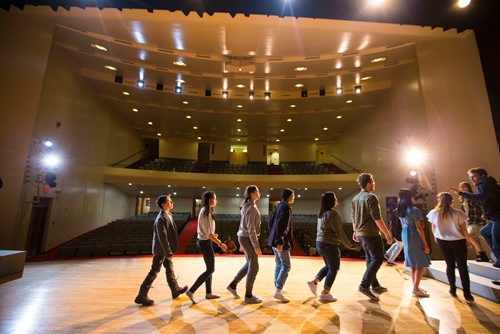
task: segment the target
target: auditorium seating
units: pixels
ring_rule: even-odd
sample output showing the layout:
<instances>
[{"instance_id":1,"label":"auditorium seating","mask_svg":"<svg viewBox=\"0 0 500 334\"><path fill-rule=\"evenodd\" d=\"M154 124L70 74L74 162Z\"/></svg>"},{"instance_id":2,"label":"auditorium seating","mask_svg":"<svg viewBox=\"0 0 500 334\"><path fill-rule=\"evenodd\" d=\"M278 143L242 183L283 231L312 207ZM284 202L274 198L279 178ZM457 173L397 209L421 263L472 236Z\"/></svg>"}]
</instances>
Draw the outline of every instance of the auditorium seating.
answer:
<instances>
[{"instance_id":1,"label":"auditorium seating","mask_svg":"<svg viewBox=\"0 0 500 334\"><path fill-rule=\"evenodd\" d=\"M278 165L268 165L264 162L249 162L245 164L231 164L227 161L211 161L207 163L199 163L194 160L167 158L159 158L153 161L149 161L140 166L139 169L181 172L210 173L219 174L228 174L277 175L283 174L296 175L327 174L345 174L346 172L334 164L330 163L326 164L318 164L314 162L307 161L291 162L283 162ZM137 167L137 164L132 165Z\"/></svg>"},{"instance_id":2,"label":"auditorium seating","mask_svg":"<svg viewBox=\"0 0 500 334\"><path fill-rule=\"evenodd\" d=\"M151 254L152 248L153 223L158 213L159 212L151 212L123 219L115 220L107 225L91 231L62 245L59 250L59 257L63 258L72 257L87 257L94 256ZM179 233L190 218L190 213L172 213Z\"/></svg>"}]
</instances>

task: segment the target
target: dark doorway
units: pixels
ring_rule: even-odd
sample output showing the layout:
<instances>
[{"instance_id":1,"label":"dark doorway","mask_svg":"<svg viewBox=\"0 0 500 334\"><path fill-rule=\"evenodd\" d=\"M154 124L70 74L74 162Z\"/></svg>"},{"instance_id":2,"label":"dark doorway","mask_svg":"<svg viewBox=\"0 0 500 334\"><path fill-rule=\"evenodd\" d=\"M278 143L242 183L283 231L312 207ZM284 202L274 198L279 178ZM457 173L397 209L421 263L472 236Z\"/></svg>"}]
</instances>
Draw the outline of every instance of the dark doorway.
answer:
<instances>
[{"instance_id":1,"label":"dark doorway","mask_svg":"<svg viewBox=\"0 0 500 334\"><path fill-rule=\"evenodd\" d=\"M198 162L203 163L209 163L210 159L210 152L211 144L209 143L199 143L198 146Z\"/></svg>"},{"instance_id":2,"label":"dark doorway","mask_svg":"<svg viewBox=\"0 0 500 334\"><path fill-rule=\"evenodd\" d=\"M159 140L157 139L144 139L144 145L143 158L149 160L154 160L158 158L159 156Z\"/></svg>"},{"instance_id":3,"label":"dark doorway","mask_svg":"<svg viewBox=\"0 0 500 334\"><path fill-rule=\"evenodd\" d=\"M46 224L52 200L51 198L44 197L40 197L38 202L33 203L30 220L30 224L27 237L26 249L28 257L36 255L41 253L43 244Z\"/></svg>"}]
</instances>

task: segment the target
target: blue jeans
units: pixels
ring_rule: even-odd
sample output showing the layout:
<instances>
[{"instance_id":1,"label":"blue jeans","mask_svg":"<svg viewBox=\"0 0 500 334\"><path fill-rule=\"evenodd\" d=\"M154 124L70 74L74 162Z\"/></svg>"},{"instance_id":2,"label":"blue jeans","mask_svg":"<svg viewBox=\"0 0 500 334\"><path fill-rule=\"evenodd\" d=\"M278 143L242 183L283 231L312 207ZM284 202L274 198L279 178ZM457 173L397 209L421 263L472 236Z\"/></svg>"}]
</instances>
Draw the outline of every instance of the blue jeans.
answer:
<instances>
[{"instance_id":1,"label":"blue jeans","mask_svg":"<svg viewBox=\"0 0 500 334\"><path fill-rule=\"evenodd\" d=\"M283 289L285 283L291 268L290 250L286 250L284 249L280 252L277 248L273 247L272 248L275 255L276 268L275 269L274 282L276 289L281 290Z\"/></svg>"},{"instance_id":2,"label":"blue jeans","mask_svg":"<svg viewBox=\"0 0 500 334\"><path fill-rule=\"evenodd\" d=\"M194 293L204 282L206 287L206 293L209 294L212 292L212 275L215 269L215 264L214 266L215 259L214 252L211 240L197 240L197 245L200 252L203 256L206 267L206 271L201 274L197 279L193 285L188 291Z\"/></svg>"},{"instance_id":3,"label":"blue jeans","mask_svg":"<svg viewBox=\"0 0 500 334\"><path fill-rule=\"evenodd\" d=\"M316 247L319 253L323 258L325 265L317 274L316 277L319 281L326 277L324 288L330 290L333 284L340 266L340 250L338 245L325 243L317 241L316 243Z\"/></svg>"},{"instance_id":4,"label":"blue jeans","mask_svg":"<svg viewBox=\"0 0 500 334\"><path fill-rule=\"evenodd\" d=\"M249 237L243 237L239 236L238 240L243 249L246 258L246 262L243 266L238 272L230 284L231 287L235 289L238 283L246 276L246 291L245 296L250 298L253 294L253 287L259 268L258 257L256 252L251 242Z\"/></svg>"},{"instance_id":5,"label":"blue jeans","mask_svg":"<svg viewBox=\"0 0 500 334\"><path fill-rule=\"evenodd\" d=\"M490 220L490 222L480 230L481 235L482 235L492 250L495 257L496 257L496 261L500 261L500 221L496 221Z\"/></svg>"},{"instance_id":6,"label":"blue jeans","mask_svg":"<svg viewBox=\"0 0 500 334\"><path fill-rule=\"evenodd\" d=\"M375 287L379 287L380 285L376 277L378 271L383 262L383 243L381 237L379 236L374 237L358 236L359 241L365 253L367 267L362 279L361 284L363 288Z\"/></svg>"}]
</instances>

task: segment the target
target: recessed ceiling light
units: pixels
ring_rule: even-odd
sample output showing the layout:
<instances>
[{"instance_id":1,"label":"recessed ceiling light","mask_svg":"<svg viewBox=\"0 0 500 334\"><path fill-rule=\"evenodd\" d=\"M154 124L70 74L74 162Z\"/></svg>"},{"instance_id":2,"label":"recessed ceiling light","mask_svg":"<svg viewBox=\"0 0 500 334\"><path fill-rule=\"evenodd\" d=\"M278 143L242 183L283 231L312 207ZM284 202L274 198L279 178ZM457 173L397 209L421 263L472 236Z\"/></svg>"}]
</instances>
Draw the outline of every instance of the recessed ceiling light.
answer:
<instances>
[{"instance_id":1,"label":"recessed ceiling light","mask_svg":"<svg viewBox=\"0 0 500 334\"><path fill-rule=\"evenodd\" d=\"M292 120L293 119L289 118L288 117L287 122L292 122Z\"/></svg>"},{"instance_id":2,"label":"recessed ceiling light","mask_svg":"<svg viewBox=\"0 0 500 334\"><path fill-rule=\"evenodd\" d=\"M372 58L371 63L373 63L382 62L386 60L386 58L384 57L381 57L373 59Z\"/></svg>"},{"instance_id":3,"label":"recessed ceiling light","mask_svg":"<svg viewBox=\"0 0 500 334\"><path fill-rule=\"evenodd\" d=\"M342 117L343 116L339 115L338 114L337 119L341 119Z\"/></svg>"},{"instance_id":4,"label":"recessed ceiling light","mask_svg":"<svg viewBox=\"0 0 500 334\"><path fill-rule=\"evenodd\" d=\"M280 142L280 139L276 139L276 142Z\"/></svg>"},{"instance_id":5,"label":"recessed ceiling light","mask_svg":"<svg viewBox=\"0 0 500 334\"><path fill-rule=\"evenodd\" d=\"M236 87L239 88L245 88L245 85L243 84L237 84Z\"/></svg>"},{"instance_id":6,"label":"recessed ceiling light","mask_svg":"<svg viewBox=\"0 0 500 334\"><path fill-rule=\"evenodd\" d=\"M114 67L110 65L106 65L105 68L109 70L115 71L118 70Z\"/></svg>"},{"instance_id":7,"label":"recessed ceiling light","mask_svg":"<svg viewBox=\"0 0 500 334\"><path fill-rule=\"evenodd\" d=\"M304 188L305 191L309 190L307 189L309 188Z\"/></svg>"},{"instance_id":8,"label":"recessed ceiling light","mask_svg":"<svg viewBox=\"0 0 500 334\"><path fill-rule=\"evenodd\" d=\"M140 193L141 194L145 193L141 190Z\"/></svg>"},{"instance_id":9,"label":"recessed ceiling light","mask_svg":"<svg viewBox=\"0 0 500 334\"><path fill-rule=\"evenodd\" d=\"M280 132L285 132L285 129L280 129Z\"/></svg>"},{"instance_id":10,"label":"recessed ceiling light","mask_svg":"<svg viewBox=\"0 0 500 334\"><path fill-rule=\"evenodd\" d=\"M186 81L182 79L178 79L177 78L176 83L180 84L184 84L185 82Z\"/></svg>"},{"instance_id":11,"label":"recessed ceiling light","mask_svg":"<svg viewBox=\"0 0 500 334\"><path fill-rule=\"evenodd\" d=\"M296 66L295 71L300 71L298 72L305 71L307 70L307 67L297 67Z\"/></svg>"},{"instance_id":12,"label":"recessed ceiling light","mask_svg":"<svg viewBox=\"0 0 500 334\"><path fill-rule=\"evenodd\" d=\"M318 141L320 139L318 138L314 138L315 141Z\"/></svg>"},{"instance_id":13,"label":"recessed ceiling light","mask_svg":"<svg viewBox=\"0 0 500 334\"><path fill-rule=\"evenodd\" d=\"M196 130L199 128L197 126L193 126L193 129Z\"/></svg>"},{"instance_id":14,"label":"recessed ceiling light","mask_svg":"<svg viewBox=\"0 0 500 334\"><path fill-rule=\"evenodd\" d=\"M300 198L301 196L301 194L298 194L297 197Z\"/></svg>"},{"instance_id":15,"label":"recessed ceiling light","mask_svg":"<svg viewBox=\"0 0 500 334\"><path fill-rule=\"evenodd\" d=\"M203 138L201 137L197 137L198 140L201 140Z\"/></svg>"},{"instance_id":16,"label":"recessed ceiling light","mask_svg":"<svg viewBox=\"0 0 500 334\"><path fill-rule=\"evenodd\" d=\"M242 119L237 119L237 122L242 122Z\"/></svg>"},{"instance_id":17,"label":"recessed ceiling light","mask_svg":"<svg viewBox=\"0 0 500 334\"><path fill-rule=\"evenodd\" d=\"M91 44L92 47L102 51L108 51L106 50L108 49L103 46L96 44Z\"/></svg>"},{"instance_id":18,"label":"recessed ceiling light","mask_svg":"<svg viewBox=\"0 0 500 334\"><path fill-rule=\"evenodd\" d=\"M173 64L177 66L184 66L182 67L187 66L185 65L187 64L182 61L174 61Z\"/></svg>"},{"instance_id":19,"label":"recessed ceiling light","mask_svg":"<svg viewBox=\"0 0 500 334\"><path fill-rule=\"evenodd\" d=\"M241 129L237 129L237 132L241 132L242 130Z\"/></svg>"},{"instance_id":20,"label":"recessed ceiling light","mask_svg":"<svg viewBox=\"0 0 500 334\"><path fill-rule=\"evenodd\" d=\"M294 108L297 106L295 104L291 104L290 107L290 108Z\"/></svg>"},{"instance_id":21,"label":"recessed ceiling light","mask_svg":"<svg viewBox=\"0 0 500 334\"><path fill-rule=\"evenodd\" d=\"M323 130L326 131L329 129L326 127L324 127Z\"/></svg>"},{"instance_id":22,"label":"recessed ceiling light","mask_svg":"<svg viewBox=\"0 0 500 334\"><path fill-rule=\"evenodd\" d=\"M135 108L133 108L132 111L135 112L139 112L139 109Z\"/></svg>"},{"instance_id":23,"label":"recessed ceiling light","mask_svg":"<svg viewBox=\"0 0 500 334\"><path fill-rule=\"evenodd\" d=\"M153 123L154 122L150 121L149 120L148 125L153 125Z\"/></svg>"},{"instance_id":24,"label":"recessed ceiling light","mask_svg":"<svg viewBox=\"0 0 500 334\"><path fill-rule=\"evenodd\" d=\"M372 77L370 76L367 76L363 77L359 80L362 80L363 81L372 79Z\"/></svg>"},{"instance_id":25,"label":"recessed ceiling light","mask_svg":"<svg viewBox=\"0 0 500 334\"><path fill-rule=\"evenodd\" d=\"M157 133L157 136L161 136L162 134L161 133Z\"/></svg>"},{"instance_id":26,"label":"recessed ceiling light","mask_svg":"<svg viewBox=\"0 0 500 334\"><path fill-rule=\"evenodd\" d=\"M243 105L237 105L237 108L243 108Z\"/></svg>"},{"instance_id":27,"label":"recessed ceiling light","mask_svg":"<svg viewBox=\"0 0 500 334\"><path fill-rule=\"evenodd\" d=\"M470 4L471 0L459 0L457 3L458 7L460 8L464 8L468 6Z\"/></svg>"},{"instance_id":28,"label":"recessed ceiling light","mask_svg":"<svg viewBox=\"0 0 500 334\"><path fill-rule=\"evenodd\" d=\"M295 87L299 88L304 87L304 85L300 83L296 83L298 84L295 84Z\"/></svg>"},{"instance_id":29,"label":"recessed ceiling light","mask_svg":"<svg viewBox=\"0 0 500 334\"><path fill-rule=\"evenodd\" d=\"M182 103L187 105L188 104L190 103L187 101L183 101Z\"/></svg>"},{"instance_id":30,"label":"recessed ceiling light","mask_svg":"<svg viewBox=\"0 0 500 334\"><path fill-rule=\"evenodd\" d=\"M172 187L170 186L172 185L167 185L168 188Z\"/></svg>"},{"instance_id":31,"label":"recessed ceiling light","mask_svg":"<svg viewBox=\"0 0 500 334\"><path fill-rule=\"evenodd\" d=\"M346 103L349 104L353 102L352 100L347 100Z\"/></svg>"},{"instance_id":32,"label":"recessed ceiling light","mask_svg":"<svg viewBox=\"0 0 500 334\"><path fill-rule=\"evenodd\" d=\"M134 185L132 183L128 183L129 187L130 186Z\"/></svg>"},{"instance_id":33,"label":"recessed ceiling light","mask_svg":"<svg viewBox=\"0 0 500 334\"><path fill-rule=\"evenodd\" d=\"M174 192L173 195L177 195L177 192Z\"/></svg>"},{"instance_id":34,"label":"recessed ceiling light","mask_svg":"<svg viewBox=\"0 0 500 334\"><path fill-rule=\"evenodd\" d=\"M339 187L338 190L342 190L342 187Z\"/></svg>"},{"instance_id":35,"label":"recessed ceiling light","mask_svg":"<svg viewBox=\"0 0 500 334\"><path fill-rule=\"evenodd\" d=\"M130 93L125 91L124 90L123 95L129 96L127 95L130 95Z\"/></svg>"},{"instance_id":36,"label":"recessed ceiling light","mask_svg":"<svg viewBox=\"0 0 500 334\"><path fill-rule=\"evenodd\" d=\"M241 195L237 194L236 193L236 197L239 197Z\"/></svg>"},{"instance_id":37,"label":"recessed ceiling light","mask_svg":"<svg viewBox=\"0 0 500 334\"><path fill-rule=\"evenodd\" d=\"M189 115L186 116L187 119L191 119L191 116Z\"/></svg>"},{"instance_id":38,"label":"recessed ceiling light","mask_svg":"<svg viewBox=\"0 0 500 334\"><path fill-rule=\"evenodd\" d=\"M239 142L240 140L238 137L237 141Z\"/></svg>"},{"instance_id":39,"label":"recessed ceiling light","mask_svg":"<svg viewBox=\"0 0 500 334\"><path fill-rule=\"evenodd\" d=\"M270 197L269 193L268 195L267 193L266 197Z\"/></svg>"}]
</instances>

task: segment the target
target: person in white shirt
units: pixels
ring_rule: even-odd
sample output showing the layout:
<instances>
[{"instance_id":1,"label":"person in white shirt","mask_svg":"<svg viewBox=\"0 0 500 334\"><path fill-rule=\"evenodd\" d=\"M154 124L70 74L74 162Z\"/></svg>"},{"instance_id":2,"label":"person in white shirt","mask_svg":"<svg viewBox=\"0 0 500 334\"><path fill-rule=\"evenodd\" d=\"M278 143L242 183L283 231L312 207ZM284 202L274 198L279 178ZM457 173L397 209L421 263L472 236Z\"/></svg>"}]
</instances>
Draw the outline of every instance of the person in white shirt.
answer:
<instances>
[{"instance_id":1,"label":"person in white shirt","mask_svg":"<svg viewBox=\"0 0 500 334\"><path fill-rule=\"evenodd\" d=\"M216 206L217 200L216 194L212 191L207 191L202 194L202 208L199 213L197 231L197 245L200 252L203 256L206 267L206 271L202 273L191 287L186 293L186 294L191 300L193 304L197 304L193 294L204 282L206 287L206 299L213 299L220 298L220 295L212 293L212 274L215 269L215 257L212 243L216 244L224 251L227 249L225 244L220 240L215 232L214 207Z\"/></svg>"},{"instance_id":2,"label":"person in white shirt","mask_svg":"<svg viewBox=\"0 0 500 334\"><path fill-rule=\"evenodd\" d=\"M469 302L475 301L470 290L470 281L467 263L467 247L471 245L469 239L469 235L466 227L467 221L467 217L463 212L452 207L453 196L445 191L437 195L438 202L435 208L428 213L427 217L432 226L432 230L435 242L438 244L447 266L446 271L450 288L449 293L456 298L455 270L456 264L458 268L463 289L464 298Z\"/></svg>"}]
</instances>

